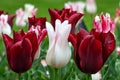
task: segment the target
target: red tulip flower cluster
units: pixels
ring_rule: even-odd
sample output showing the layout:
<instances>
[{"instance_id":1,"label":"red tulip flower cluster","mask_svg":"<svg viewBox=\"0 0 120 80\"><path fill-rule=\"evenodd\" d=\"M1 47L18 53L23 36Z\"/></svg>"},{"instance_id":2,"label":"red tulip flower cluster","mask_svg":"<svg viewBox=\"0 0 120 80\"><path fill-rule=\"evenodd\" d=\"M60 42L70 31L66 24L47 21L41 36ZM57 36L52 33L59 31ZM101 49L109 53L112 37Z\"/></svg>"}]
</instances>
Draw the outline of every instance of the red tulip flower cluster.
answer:
<instances>
[{"instance_id":1,"label":"red tulip flower cluster","mask_svg":"<svg viewBox=\"0 0 120 80\"><path fill-rule=\"evenodd\" d=\"M37 51L39 47L39 45L44 38L45 38L46 34L46 29L41 29L39 25L36 26L32 25L32 26L28 32L26 33L22 30L21 29L20 33L16 32L13 33L13 39L8 36L9 35L3 34L3 39L5 43L7 56L8 62L10 67L14 72L18 73L22 73L28 70L28 68L29 70L32 64L36 54L37 54Z\"/></svg>"},{"instance_id":2,"label":"red tulip flower cluster","mask_svg":"<svg viewBox=\"0 0 120 80\"><path fill-rule=\"evenodd\" d=\"M98 72L102 67L106 61L107 59L113 51L115 48L115 39L114 35L111 31L112 27L111 29L110 23L111 25L110 17L105 16L107 17L105 17L102 13L101 16L98 21L99 22L94 22L94 24L98 24L100 25L95 25L95 28L90 31L90 33L89 33L83 29L81 29L80 28L79 33L75 34L70 34L69 40L71 41L74 47L75 53L74 55L75 61L77 65L80 70L86 73L91 74ZM99 29L101 28L101 30L97 30Z\"/></svg>"}]
</instances>

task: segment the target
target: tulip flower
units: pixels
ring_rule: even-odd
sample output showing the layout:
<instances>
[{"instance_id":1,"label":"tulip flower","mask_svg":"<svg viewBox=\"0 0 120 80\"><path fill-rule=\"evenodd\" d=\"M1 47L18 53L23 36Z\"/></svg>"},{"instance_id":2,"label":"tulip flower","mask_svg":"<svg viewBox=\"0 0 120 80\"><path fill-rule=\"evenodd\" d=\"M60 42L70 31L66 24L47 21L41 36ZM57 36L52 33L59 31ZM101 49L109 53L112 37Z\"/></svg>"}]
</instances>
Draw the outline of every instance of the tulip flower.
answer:
<instances>
[{"instance_id":1,"label":"tulip flower","mask_svg":"<svg viewBox=\"0 0 120 80\"><path fill-rule=\"evenodd\" d=\"M120 26L120 9L116 9L116 13L114 21L115 21L115 24L116 26Z\"/></svg>"},{"instance_id":2,"label":"tulip flower","mask_svg":"<svg viewBox=\"0 0 120 80\"><path fill-rule=\"evenodd\" d=\"M12 14L10 15L1 10L0 11L0 15L8 15L7 23L9 24L12 29L13 23L13 19L14 19L16 15L14 14Z\"/></svg>"},{"instance_id":3,"label":"tulip flower","mask_svg":"<svg viewBox=\"0 0 120 80\"><path fill-rule=\"evenodd\" d=\"M29 28L32 26L38 26L39 25L41 29L43 29L47 26L45 24L46 22L46 18L40 17L41 18L37 18L34 16L29 18L28 19L29 24Z\"/></svg>"},{"instance_id":4,"label":"tulip flower","mask_svg":"<svg viewBox=\"0 0 120 80\"><path fill-rule=\"evenodd\" d=\"M64 7L65 5L65 9L70 9L72 11L76 11L78 13L82 13L83 14L84 13L85 3L81 1L77 1L79 2L69 2L65 3ZM79 19L76 25L78 26L76 27L81 27L85 29L86 30L87 30L86 26L83 20L83 16L81 19Z\"/></svg>"},{"instance_id":5,"label":"tulip flower","mask_svg":"<svg viewBox=\"0 0 120 80\"><path fill-rule=\"evenodd\" d=\"M30 4L25 4L25 10L22 10L22 8L19 8L16 12L16 24L17 26L21 26L21 27L25 26L29 16L30 17L36 16L35 15L37 12L37 8L34 8L34 6Z\"/></svg>"},{"instance_id":6,"label":"tulip flower","mask_svg":"<svg viewBox=\"0 0 120 80\"><path fill-rule=\"evenodd\" d=\"M95 0L86 0L86 11L90 14L95 14L97 10L97 9L96 5Z\"/></svg>"},{"instance_id":7,"label":"tulip flower","mask_svg":"<svg viewBox=\"0 0 120 80\"><path fill-rule=\"evenodd\" d=\"M89 33L83 29L80 29L78 33L76 34L70 34L69 41L71 41L74 47L74 54L75 52L74 56L77 67L82 71L89 74L93 74L99 71L102 67L106 61L107 59L113 51L114 50L116 45L115 40L114 34L111 32L110 25L109 21L107 22L108 17L102 17L105 15L101 14L101 16L100 21L96 22L96 16L94 22L95 26L96 27L89 32L91 33Z\"/></svg>"},{"instance_id":8,"label":"tulip flower","mask_svg":"<svg viewBox=\"0 0 120 80\"><path fill-rule=\"evenodd\" d=\"M77 11L79 13L84 13L85 3L81 1L82 2L78 1L80 2L68 2L64 4L66 10L67 9L71 9L73 11Z\"/></svg>"},{"instance_id":9,"label":"tulip flower","mask_svg":"<svg viewBox=\"0 0 120 80\"><path fill-rule=\"evenodd\" d=\"M77 23L83 15L82 13L78 13L75 11L71 11L70 9L66 9L58 10L57 9L53 10L49 9L49 13L51 18L51 22L53 26L54 27L55 27L55 23L56 19L58 19L62 22L66 20L68 20L68 21L71 25L72 27L71 32L74 33L75 31L75 27Z\"/></svg>"},{"instance_id":10,"label":"tulip flower","mask_svg":"<svg viewBox=\"0 0 120 80\"><path fill-rule=\"evenodd\" d=\"M3 34L7 34L10 35L11 33L11 28L7 21L8 21L8 15L6 15L2 14L0 17L0 36L3 32Z\"/></svg>"},{"instance_id":11,"label":"tulip flower","mask_svg":"<svg viewBox=\"0 0 120 80\"><path fill-rule=\"evenodd\" d=\"M43 39L44 38L46 33L42 31L38 34L40 35L36 35L37 33L36 34L37 30L36 29L32 30L34 29L30 29L27 33L24 33L23 29L20 33L16 32L13 33L13 39L8 36L9 35L3 34L3 38L6 48L7 57L8 63L10 67L14 72L18 73L22 73L30 69L31 66L35 57L37 51L39 46L39 44Z\"/></svg>"},{"instance_id":12,"label":"tulip flower","mask_svg":"<svg viewBox=\"0 0 120 80\"><path fill-rule=\"evenodd\" d=\"M101 17L97 16L95 17L94 22L94 27L96 30L96 32L99 32L108 33L109 31L113 33L114 34L115 25L114 21L110 18L110 14L108 13L107 12L105 17L102 12L100 16ZM102 23L101 21L102 19ZM101 18L101 19L100 20L100 18Z\"/></svg>"},{"instance_id":13,"label":"tulip flower","mask_svg":"<svg viewBox=\"0 0 120 80\"><path fill-rule=\"evenodd\" d=\"M71 24L68 23L68 20L66 20L62 22L61 21L57 19L55 22L55 31L54 28L50 23L46 22L46 28L48 33L49 41L49 48L47 52L46 59L46 63L51 66L55 68L60 68L64 66L69 62L71 55L71 51L70 47L68 43L68 38L71 28Z\"/></svg>"},{"instance_id":14,"label":"tulip flower","mask_svg":"<svg viewBox=\"0 0 120 80\"><path fill-rule=\"evenodd\" d=\"M47 33L46 28L45 30L46 24L45 26L46 18L41 18L43 17L37 18L35 16L33 17L28 18L29 26L29 30L31 31L35 31L38 38L40 39L38 43L39 43L39 47L36 53L35 58L36 59L38 59L40 55L40 46L41 42L45 37ZM41 33L45 34L41 36Z\"/></svg>"}]
</instances>

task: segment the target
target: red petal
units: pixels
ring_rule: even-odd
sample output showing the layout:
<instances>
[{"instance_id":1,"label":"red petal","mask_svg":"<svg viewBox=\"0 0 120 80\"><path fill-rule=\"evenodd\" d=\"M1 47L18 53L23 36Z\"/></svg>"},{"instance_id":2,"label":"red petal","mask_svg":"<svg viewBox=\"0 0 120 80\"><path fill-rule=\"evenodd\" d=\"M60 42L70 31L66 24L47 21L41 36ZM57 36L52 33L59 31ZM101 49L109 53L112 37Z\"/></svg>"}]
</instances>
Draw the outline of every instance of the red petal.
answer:
<instances>
[{"instance_id":1,"label":"red petal","mask_svg":"<svg viewBox=\"0 0 120 80\"><path fill-rule=\"evenodd\" d=\"M101 39L101 33L100 32L96 32L95 28L94 30L93 28L90 33L92 36L93 34L95 38L99 40Z\"/></svg>"},{"instance_id":2,"label":"red petal","mask_svg":"<svg viewBox=\"0 0 120 80\"><path fill-rule=\"evenodd\" d=\"M83 72L93 74L91 73L95 73L100 70L103 64L102 51L102 46L101 42L94 38L94 36L90 35L89 35L84 39L83 39L80 45L78 55L79 53L80 61L80 67Z\"/></svg>"},{"instance_id":3,"label":"red petal","mask_svg":"<svg viewBox=\"0 0 120 80\"><path fill-rule=\"evenodd\" d=\"M80 28L79 31L79 33L77 33L77 47L79 47L79 45L84 38L88 35L90 34L85 30L82 28Z\"/></svg>"},{"instance_id":4,"label":"red petal","mask_svg":"<svg viewBox=\"0 0 120 80\"><path fill-rule=\"evenodd\" d=\"M2 12L4 11L0 10L0 15L4 13Z\"/></svg>"},{"instance_id":5,"label":"red petal","mask_svg":"<svg viewBox=\"0 0 120 80\"><path fill-rule=\"evenodd\" d=\"M3 36L2 34L5 45L7 53L9 52L9 51L11 47L14 43L13 39L8 36L9 35L3 34ZM7 54L7 55L8 55L9 54Z\"/></svg>"},{"instance_id":6,"label":"red petal","mask_svg":"<svg viewBox=\"0 0 120 80\"><path fill-rule=\"evenodd\" d=\"M13 19L14 19L16 15L14 14L10 15L8 17L8 23L12 28L13 24Z\"/></svg>"},{"instance_id":7,"label":"red petal","mask_svg":"<svg viewBox=\"0 0 120 80\"><path fill-rule=\"evenodd\" d=\"M103 57L104 63L106 61L109 56L113 51L115 49L116 43L114 36L111 32L107 32L109 33L104 33L100 36L103 36L101 38L103 46Z\"/></svg>"},{"instance_id":8,"label":"red petal","mask_svg":"<svg viewBox=\"0 0 120 80\"><path fill-rule=\"evenodd\" d=\"M69 23L72 24L72 28L71 30L74 34L75 30L75 27L77 23L83 15L84 14L78 13L74 13L76 14L71 15L68 20L69 20Z\"/></svg>"},{"instance_id":9,"label":"red petal","mask_svg":"<svg viewBox=\"0 0 120 80\"><path fill-rule=\"evenodd\" d=\"M18 73L21 73L26 71L31 67L32 63L32 47L31 43L29 39L25 38L25 40L24 38L22 42L20 41L13 45L10 50L10 55L8 61L10 66L12 70Z\"/></svg>"},{"instance_id":10,"label":"red petal","mask_svg":"<svg viewBox=\"0 0 120 80\"><path fill-rule=\"evenodd\" d=\"M42 29L46 28L45 27L46 18L41 17L39 18L35 18L35 15L34 17L28 18L29 24L29 30L32 25L35 26L39 25L41 28Z\"/></svg>"},{"instance_id":11,"label":"red petal","mask_svg":"<svg viewBox=\"0 0 120 80\"><path fill-rule=\"evenodd\" d=\"M58 19L62 21L61 16L56 12L58 11L49 9L49 13L51 18L51 23L54 27L55 26L55 22L57 18Z\"/></svg>"},{"instance_id":12,"label":"red petal","mask_svg":"<svg viewBox=\"0 0 120 80\"><path fill-rule=\"evenodd\" d=\"M38 49L38 40L36 35L34 31L32 32L28 32L24 37L24 38L28 38L30 41L32 45L32 54L33 60L35 55L35 54Z\"/></svg>"},{"instance_id":13,"label":"red petal","mask_svg":"<svg viewBox=\"0 0 120 80\"><path fill-rule=\"evenodd\" d=\"M42 41L44 41L42 40L46 37L47 33L47 30L45 29L43 29L39 39L38 40L38 44L42 43L40 42Z\"/></svg>"},{"instance_id":14,"label":"red petal","mask_svg":"<svg viewBox=\"0 0 120 80\"><path fill-rule=\"evenodd\" d=\"M19 33L14 31L13 34L14 43L18 42L18 41L22 40L23 36Z\"/></svg>"}]
</instances>

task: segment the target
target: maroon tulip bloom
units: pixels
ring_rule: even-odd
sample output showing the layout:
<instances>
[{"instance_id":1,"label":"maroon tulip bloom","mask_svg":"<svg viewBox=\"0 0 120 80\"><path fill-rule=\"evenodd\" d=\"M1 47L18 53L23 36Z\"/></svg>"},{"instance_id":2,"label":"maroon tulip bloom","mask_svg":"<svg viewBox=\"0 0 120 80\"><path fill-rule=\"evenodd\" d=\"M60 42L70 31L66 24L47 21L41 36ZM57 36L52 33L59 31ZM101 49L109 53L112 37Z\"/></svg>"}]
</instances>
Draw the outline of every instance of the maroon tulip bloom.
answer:
<instances>
[{"instance_id":1,"label":"maroon tulip bloom","mask_svg":"<svg viewBox=\"0 0 120 80\"><path fill-rule=\"evenodd\" d=\"M70 21L69 22L72 26L71 32L74 33L75 31L75 27L77 23L83 15L82 13L78 13L75 11L71 11L70 9L66 9L58 10L57 9L53 10L49 9L49 13L51 18L51 23L54 27L55 26L55 22L57 18L58 19L62 22L66 20Z\"/></svg>"},{"instance_id":2,"label":"maroon tulip bloom","mask_svg":"<svg viewBox=\"0 0 120 80\"><path fill-rule=\"evenodd\" d=\"M13 34L13 39L8 36L9 35L3 34L3 39L6 47L7 59L10 67L14 72L18 73L22 73L30 69L31 66L33 62L36 52L37 51L39 46L39 42L42 41L45 36L46 33L44 32L43 34L41 31L41 37L40 35L38 36L37 36L35 31L31 31L31 30L27 32L29 33L24 33L24 31L19 32L21 33L15 32Z\"/></svg>"},{"instance_id":3,"label":"maroon tulip bloom","mask_svg":"<svg viewBox=\"0 0 120 80\"><path fill-rule=\"evenodd\" d=\"M69 40L71 41L74 47L75 51L74 50L75 54L74 55L75 61L77 65L80 70L86 73L92 74L98 72L102 67L106 61L107 59L113 51L115 48L115 39L113 34L109 31L108 33L96 32L95 29L91 30L90 34L86 31L84 29L80 29L79 32L80 33L74 34L70 34Z\"/></svg>"},{"instance_id":4,"label":"maroon tulip bloom","mask_svg":"<svg viewBox=\"0 0 120 80\"><path fill-rule=\"evenodd\" d=\"M13 21L16 15L14 14L10 14L12 15L8 15L8 21L7 21L10 26L12 27L13 25ZM4 11L0 10L0 15L2 14L6 14L8 13L4 13Z\"/></svg>"},{"instance_id":5,"label":"maroon tulip bloom","mask_svg":"<svg viewBox=\"0 0 120 80\"><path fill-rule=\"evenodd\" d=\"M28 18L29 26L29 28L33 26L40 26L42 30L43 29L45 28L46 18L40 17L41 18L36 18L35 16L33 17Z\"/></svg>"}]
</instances>

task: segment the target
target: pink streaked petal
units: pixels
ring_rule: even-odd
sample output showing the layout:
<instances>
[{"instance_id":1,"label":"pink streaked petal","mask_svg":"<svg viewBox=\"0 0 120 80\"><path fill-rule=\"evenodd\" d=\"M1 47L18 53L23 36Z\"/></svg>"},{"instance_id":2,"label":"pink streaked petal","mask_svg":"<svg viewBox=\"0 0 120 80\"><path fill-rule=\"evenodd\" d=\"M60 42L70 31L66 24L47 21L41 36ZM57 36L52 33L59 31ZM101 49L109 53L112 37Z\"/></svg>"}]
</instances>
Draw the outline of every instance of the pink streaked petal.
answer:
<instances>
[{"instance_id":1,"label":"pink streaked petal","mask_svg":"<svg viewBox=\"0 0 120 80\"><path fill-rule=\"evenodd\" d=\"M34 16L35 16L38 10L37 8L36 8L32 10L31 15Z\"/></svg>"},{"instance_id":2,"label":"pink streaked petal","mask_svg":"<svg viewBox=\"0 0 120 80\"><path fill-rule=\"evenodd\" d=\"M107 19L104 15L105 14L101 14L100 16L102 20L102 29L103 33L107 33L110 29L110 26Z\"/></svg>"},{"instance_id":3,"label":"pink streaked petal","mask_svg":"<svg viewBox=\"0 0 120 80\"><path fill-rule=\"evenodd\" d=\"M94 38L95 37L91 35L87 35L89 36L85 36L87 37L83 39L81 43L78 52L79 50L80 64L79 62L81 70L84 72L92 74L98 72L101 68L103 64L102 55L102 46L101 42Z\"/></svg>"},{"instance_id":4,"label":"pink streaked petal","mask_svg":"<svg viewBox=\"0 0 120 80\"><path fill-rule=\"evenodd\" d=\"M111 18L110 23L110 30L114 35L115 25L115 24L113 20Z\"/></svg>"},{"instance_id":5,"label":"pink streaked petal","mask_svg":"<svg viewBox=\"0 0 120 80\"><path fill-rule=\"evenodd\" d=\"M96 32L102 32L102 27L99 16L96 16L94 19L94 27L96 30Z\"/></svg>"},{"instance_id":6,"label":"pink streaked petal","mask_svg":"<svg viewBox=\"0 0 120 80\"><path fill-rule=\"evenodd\" d=\"M40 39L38 39L38 43L40 44L46 36L47 34L47 30L45 29L43 29L40 36Z\"/></svg>"}]
</instances>

